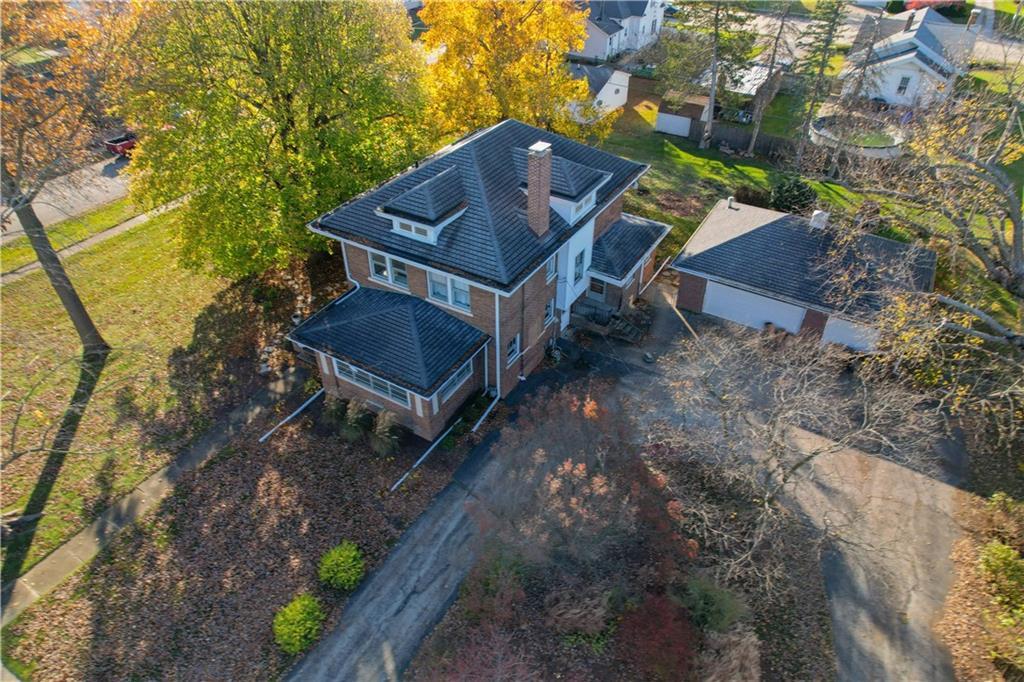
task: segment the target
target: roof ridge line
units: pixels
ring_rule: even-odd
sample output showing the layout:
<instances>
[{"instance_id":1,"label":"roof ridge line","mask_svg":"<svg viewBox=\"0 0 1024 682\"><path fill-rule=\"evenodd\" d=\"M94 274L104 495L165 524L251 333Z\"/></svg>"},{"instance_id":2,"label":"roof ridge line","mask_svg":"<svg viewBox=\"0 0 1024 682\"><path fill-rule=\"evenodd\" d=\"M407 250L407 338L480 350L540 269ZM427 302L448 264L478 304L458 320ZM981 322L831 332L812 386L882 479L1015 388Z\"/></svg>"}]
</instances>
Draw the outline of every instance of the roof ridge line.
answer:
<instances>
[{"instance_id":1,"label":"roof ridge line","mask_svg":"<svg viewBox=\"0 0 1024 682\"><path fill-rule=\"evenodd\" d=\"M425 361L424 351L416 314L417 303L422 300L411 296L410 300L405 303L407 312L410 316L409 325L411 329L411 335L416 353L416 358L418 361L418 370L424 384L428 379L428 373Z\"/></svg>"},{"instance_id":2,"label":"roof ridge line","mask_svg":"<svg viewBox=\"0 0 1024 682\"><path fill-rule=\"evenodd\" d=\"M476 170L474 181L480 191L481 201L484 208L483 214L485 223L491 236L495 251L496 261L502 281L507 281L509 277L506 265L505 258L493 219L493 213L491 209L491 203L484 184L483 174L480 170L479 148L475 147L470 147L473 163ZM513 119L506 119L502 123L515 120Z\"/></svg>"}]
</instances>

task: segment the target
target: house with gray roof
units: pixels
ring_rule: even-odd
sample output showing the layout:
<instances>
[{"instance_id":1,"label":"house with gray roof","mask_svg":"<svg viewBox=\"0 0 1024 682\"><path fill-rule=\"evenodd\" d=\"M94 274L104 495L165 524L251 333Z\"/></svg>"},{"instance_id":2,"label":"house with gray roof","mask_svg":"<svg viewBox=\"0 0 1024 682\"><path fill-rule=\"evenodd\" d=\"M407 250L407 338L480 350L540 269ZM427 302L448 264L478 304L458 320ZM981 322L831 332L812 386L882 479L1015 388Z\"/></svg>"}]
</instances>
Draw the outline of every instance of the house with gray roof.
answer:
<instances>
[{"instance_id":1,"label":"house with gray roof","mask_svg":"<svg viewBox=\"0 0 1024 682\"><path fill-rule=\"evenodd\" d=\"M609 60L624 52L637 51L656 41L664 24L665 0L591 0L585 3L588 12L586 41L580 55L588 58L600 60Z\"/></svg>"},{"instance_id":2,"label":"house with gray roof","mask_svg":"<svg viewBox=\"0 0 1024 682\"><path fill-rule=\"evenodd\" d=\"M881 100L893 105L906 106L923 106L943 98L952 92L956 77L964 74L977 38L979 27L973 15L967 26L954 24L929 6L881 18L865 17L848 56L846 65L839 77L843 84L843 95L850 95L858 86L862 98Z\"/></svg>"},{"instance_id":3,"label":"house with gray roof","mask_svg":"<svg viewBox=\"0 0 1024 682\"><path fill-rule=\"evenodd\" d=\"M674 260L671 267L679 273L677 307L725 319L758 330L770 325L793 334L815 334L824 342L835 343L860 351L873 350L879 335L872 323L894 286L916 291L930 291L934 284L936 254L932 251L870 234L847 240L827 225L828 213L819 210L810 218L743 204L731 198L717 202Z\"/></svg>"},{"instance_id":4,"label":"house with gray roof","mask_svg":"<svg viewBox=\"0 0 1024 682\"><path fill-rule=\"evenodd\" d=\"M602 115L625 106L627 102L630 76L628 72L610 66L579 63L569 63L570 72L575 79L586 79L592 102L596 110Z\"/></svg>"},{"instance_id":5,"label":"house with gray roof","mask_svg":"<svg viewBox=\"0 0 1024 682\"><path fill-rule=\"evenodd\" d=\"M325 389L332 395L365 400L373 409L393 411L399 422L424 438L433 439L446 428L466 400L484 390L501 399L540 363L549 347L584 306L614 314L630 307L654 275L654 251L670 230L665 224L622 213L623 196L647 170L645 166L517 121L507 120L457 141L392 179L311 221L309 230L339 242L350 287L345 294L297 326L288 336L295 346L318 365Z\"/></svg>"}]
</instances>

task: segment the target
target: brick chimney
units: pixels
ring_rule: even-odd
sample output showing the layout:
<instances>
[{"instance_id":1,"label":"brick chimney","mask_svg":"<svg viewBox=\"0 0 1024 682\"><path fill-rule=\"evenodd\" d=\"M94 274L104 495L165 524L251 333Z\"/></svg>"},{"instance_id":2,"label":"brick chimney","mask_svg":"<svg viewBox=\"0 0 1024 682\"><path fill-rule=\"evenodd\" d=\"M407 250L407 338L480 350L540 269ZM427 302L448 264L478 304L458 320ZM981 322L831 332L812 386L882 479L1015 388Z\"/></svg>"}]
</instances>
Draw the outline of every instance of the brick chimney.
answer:
<instances>
[{"instance_id":1,"label":"brick chimney","mask_svg":"<svg viewBox=\"0 0 1024 682\"><path fill-rule=\"evenodd\" d=\"M550 143L539 141L529 147L527 163L527 217L529 226L539 237L545 235L549 229L550 196L552 155Z\"/></svg>"}]
</instances>

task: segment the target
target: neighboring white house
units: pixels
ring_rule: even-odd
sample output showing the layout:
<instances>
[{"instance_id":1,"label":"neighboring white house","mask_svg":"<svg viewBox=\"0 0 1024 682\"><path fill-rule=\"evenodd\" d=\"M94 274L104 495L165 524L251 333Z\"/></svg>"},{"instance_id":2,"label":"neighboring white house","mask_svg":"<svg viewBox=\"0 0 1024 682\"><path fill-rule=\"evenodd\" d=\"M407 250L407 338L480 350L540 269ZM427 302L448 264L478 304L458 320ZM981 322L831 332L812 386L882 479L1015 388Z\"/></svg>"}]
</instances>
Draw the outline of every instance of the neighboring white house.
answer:
<instances>
[{"instance_id":1,"label":"neighboring white house","mask_svg":"<svg viewBox=\"0 0 1024 682\"><path fill-rule=\"evenodd\" d=\"M612 67L574 63L570 63L570 69L574 78L587 80L589 90L595 107L603 114L625 106L627 99L630 74Z\"/></svg>"},{"instance_id":2,"label":"neighboring white house","mask_svg":"<svg viewBox=\"0 0 1024 682\"><path fill-rule=\"evenodd\" d=\"M843 95L850 95L859 80L858 73L866 59L867 66L860 96L867 99L878 99L894 105L907 106L922 106L942 98L951 93L954 80L963 73L974 47L978 32L978 22L972 20L966 26L954 24L930 7L882 18L877 31L878 40L870 47L871 36L875 34L874 16L865 19L840 77L843 82Z\"/></svg>"},{"instance_id":3,"label":"neighboring white house","mask_svg":"<svg viewBox=\"0 0 1024 682\"><path fill-rule=\"evenodd\" d=\"M669 91L664 97L658 108L655 125L655 131L685 137L689 136L692 122L699 121L706 123L710 117L710 98L705 95L692 95L683 99L675 92Z\"/></svg>"},{"instance_id":4,"label":"neighboring white house","mask_svg":"<svg viewBox=\"0 0 1024 682\"><path fill-rule=\"evenodd\" d=\"M930 292L934 284L936 257L934 252L873 235L864 235L851 243L839 239L827 225L828 213L818 211L808 218L735 202L731 197L716 204L671 264L680 277L676 307L724 319L759 330L769 325L789 333L819 336L823 342L840 344L859 351L873 351L880 335L872 323L885 300L876 293L885 285ZM851 280L845 272L832 272L839 262L850 266L859 276Z\"/></svg>"},{"instance_id":5,"label":"neighboring white house","mask_svg":"<svg viewBox=\"0 0 1024 682\"><path fill-rule=\"evenodd\" d=\"M623 52L639 50L656 41L664 22L665 0L592 0L586 4L589 12L586 28L587 36L581 55L586 57L603 60L610 59Z\"/></svg>"}]
</instances>

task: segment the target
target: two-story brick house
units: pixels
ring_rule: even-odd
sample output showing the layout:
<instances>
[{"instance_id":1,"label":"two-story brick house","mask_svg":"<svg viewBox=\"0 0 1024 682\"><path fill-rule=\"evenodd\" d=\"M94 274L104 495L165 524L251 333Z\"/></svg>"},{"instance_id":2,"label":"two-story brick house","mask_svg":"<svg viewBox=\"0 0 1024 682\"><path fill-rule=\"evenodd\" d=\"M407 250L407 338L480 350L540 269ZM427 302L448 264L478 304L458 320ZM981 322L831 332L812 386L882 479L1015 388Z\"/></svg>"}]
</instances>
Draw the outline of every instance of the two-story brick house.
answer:
<instances>
[{"instance_id":1,"label":"two-story brick house","mask_svg":"<svg viewBox=\"0 0 1024 682\"><path fill-rule=\"evenodd\" d=\"M653 251L670 229L666 225L621 213L623 197L648 167L511 119L452 143L400 175L314 220L309 229L341 243L347 275L354 288L300 324L289 336L295 345L315 355L326 390L335 395L364 398L373 408L393 411L404 425L428 440L441 432L467 397L484 388L503 398L542 361L546 349L569 324L574 303L581 299L616 310L629 305L654 274Z\"/></svg>"}]
</instances>

